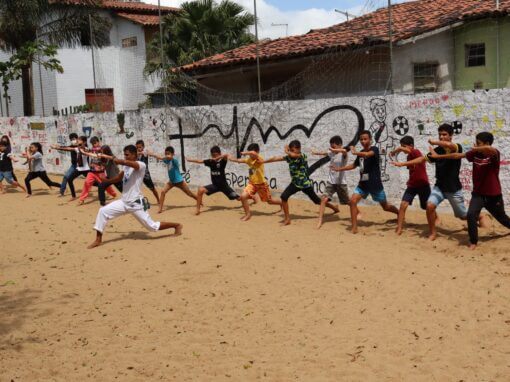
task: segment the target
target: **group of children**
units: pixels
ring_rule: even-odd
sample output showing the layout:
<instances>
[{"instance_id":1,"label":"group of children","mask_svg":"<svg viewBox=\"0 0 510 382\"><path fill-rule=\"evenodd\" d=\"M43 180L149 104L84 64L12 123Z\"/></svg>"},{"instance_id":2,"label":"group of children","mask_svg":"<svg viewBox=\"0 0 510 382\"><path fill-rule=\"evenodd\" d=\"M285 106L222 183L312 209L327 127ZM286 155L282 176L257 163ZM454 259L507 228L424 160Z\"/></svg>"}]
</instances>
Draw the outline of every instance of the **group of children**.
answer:
<instances>
[{"instance_id":1,"label":"group of children","mask_svg":"<svg viewBox=\"0 0 510 382\"><path fill-rule=\"evenodd\" d=\"M428 154L424 155L415 147L413 138L409 136L402 137L399 147L390 153L393 165L409 168L409 178L399 209L388 202L381 177L379 149L372 142L371 131L362 131L359 135L360 151L353 146L345 148L340 136L330 138L330 147L324 151L312 151L313 155L328 156L330 160L329 175L324 195L317 196L310 175L307 155L302 152L300 142L294 139L285 149L285 155L264 159L260 154L260 147L255 142L249 145L247 151L241 153L241 159L222 153L218 146L211 147L209 159L186 159L192 163L202 164L210 169L211 184L199 187L196 194L189 189L181 174L179 161L172 146L167 147L163 156L145 149L143 140L124 148L124 160L114 157L109 146L102 146L97 136L90 139L91 148L87 148L87 138L70 134L71 146L52 146L55 150L71 152L71 165L65 174L61 184L51 181L44 170L41 145L34 141L22 156L28 161L30 171L25 180L26 189L18 183L13 172L12 161L18 160L12 155L9 139L3 136L0 142L0 191L3 191L2 180L21 188L31 195L30 182L39 176L49 187L59 187L62 197L68 184L74 201L76 195L73 182L79 175L86 178L79 200L82 205L93 185L97 186L101 207L95 225L97 236L91 248L101 244L103 231L108 221L123 214L130 213L148 229L153 231L174 228L177 235L181 233L182 225L178 223L154 222L147 211L148 203L141 190L142 183L151 190L158 203L158 213L162 213L166 194L173 188L177 187L196 202L196 215L200 214L204 196L221 192L230 200L240 201L244 211L243 221L251 219L250 198L278 206L283 210L283 225L291 224L289 200L292 195L302 191L314 203L319 206L318 229L322 226L326 206L337 214L340 209L331 202L336 193L340 204L349 206L353 233L358 233L359 202L369 196L385 210L398 216L396 232L399 236L403 231L406 211L417 196L421 207L426 213L430 239L435 240L437 236L436 226L438 219L436 209L445 200L449 200L456 218L467 220L471 248L475 248L478 242L478 225L485 225L487 217L480 212L484 207L498 222L510 229L510 219L505 213L499 176L500 152L492 146L495 137L486 131L477 135L475 145L469 152L463 152L462 146L453 142L453 126L444 123L438 128L439 140L429 140L431 146ZM291 181L279 198L273 197L265 175L264 165L272 162L287 162L289 169ZM247 165L249 170L249 183L239 196L228 184L225 173L228 161ZM459 175L463 157L473 164L473 195L468 210L465 205ZM168 180L160 194L152 181L148 164L150 156L163 162L167 166ZM360 172L360 180L352 195L348 192L345 173L357 168ZM436 184L431 188L426 169L426 162L436 165ZM122 193L122 198L105 206L105 192L115 197L114 186ZM395 161L400 152L408 155L405 162ZM348 165L349 153L356 159ZM121 171L116 165L124 166Z\"/></svg>"}]
</instances>

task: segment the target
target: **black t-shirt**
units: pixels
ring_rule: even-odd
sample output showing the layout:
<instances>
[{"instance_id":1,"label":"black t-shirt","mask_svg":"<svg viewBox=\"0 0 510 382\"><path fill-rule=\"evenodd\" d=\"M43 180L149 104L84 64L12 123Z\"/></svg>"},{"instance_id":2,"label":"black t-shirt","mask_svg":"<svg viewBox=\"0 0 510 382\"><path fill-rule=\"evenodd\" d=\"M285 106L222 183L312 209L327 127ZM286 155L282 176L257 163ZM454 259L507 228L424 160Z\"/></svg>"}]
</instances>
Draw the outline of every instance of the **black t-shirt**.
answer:
<instances>
[{"instance_id":1,"label":"black t-shirt","mask_svg":"<svg viewBox=\"0 0 510 382\"><path fill-rule=\"evenodd\" d=\"M77 167L78 161L78 154L74 150L70 152L71 156L71 163L73 167ZM73 149L77 147L76 145L72 145L68 147Z\"/></svg>"},{"instance_id":2,"label":"black t-shirt","mask_svg":"<svg viewBox=\"0 0 510 382\"><path fill-rule=\"evenodd\" d=\"M144 154L138 155L138 161L139 161L143 162L146 166L145 172L144 176L145 178L150 177L149 164L149 156L144 153L146 152L142 153Z\"/></svg>"},{"instance_id":3,"label":"black t-shirt","mask_svg":"<svg viewBox=\"0 0 510 382\"><path fill-rule=\"evenodd\" d=\"M223 187L227 186L227 182L225 174L225 169L227 164L227 160L225 159L218 161L211 159L207 159L209 160L204 160L204 165L210 168L211 176L211 180L214 185L218 187Z\"/></svg>"},{"instance_id":4,"label":"black t-shirt","mask_svg":"<svg viewBox=\"0 0 510 382\"><path fill-rule=\"evenodd\" d=\"M436 169L436 186L443 192L453 193L462 189L462 185L460 181L459 175L461 167L461 159L456 160L448 159L437 159L431 158L430 154L427 154L426 158L430 163L435 163ZM456 144L457 150L455 151L448 150L441 147L434 148L434 151L439 155L443 155L453 153L453 152L462 153L463 149L461 145Z\"/></svg>"},{"instance_id":5,"label":"black t-shirt","mask_svg":"<svg viewBox=\"0 0 510 382\"><path fill-rule=\"evenodd\" d=\"M1 152L0 153L0 172L4 172L13 171L13 168L11 159L9 156L11 153L10 149L6 149L5 151Z\"/></svg>"},{"instance_id":6,"label":"black t-shirt","mask_svg":"<svg viewBox=\"0 0 510 382\"><path fill-rule=\"evenodd\" d=\"M357 157L354 163L355 166L360 168L360 179L359 186L363 191L370 192L377 192L383 190L383 186L381 178L380 165L380 157L379 150L376 146L372 146L367 150L364 149L360 152L366 152L373 151L375 155L367 158Z\"/></svg>"}]
</instances>

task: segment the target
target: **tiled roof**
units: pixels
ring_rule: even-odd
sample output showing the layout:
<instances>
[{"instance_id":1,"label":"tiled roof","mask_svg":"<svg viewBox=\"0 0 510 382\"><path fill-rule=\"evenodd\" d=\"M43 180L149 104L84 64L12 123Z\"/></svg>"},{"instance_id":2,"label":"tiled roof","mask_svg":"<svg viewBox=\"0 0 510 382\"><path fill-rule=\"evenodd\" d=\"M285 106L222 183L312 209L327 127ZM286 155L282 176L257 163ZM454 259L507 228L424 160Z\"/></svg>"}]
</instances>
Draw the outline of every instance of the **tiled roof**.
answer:
<instances>
[{"instance_id":1,"label":"tiled roof","mask_svg":"<svg viewBox=\"0 0 510 382\"><path fill-rule=\"evenodd\" d=\"M120 1L98 0L97 3L100 8L112 10L117 11L122 11L132 13L143 13L158 14L158 6L141 2L124 2ZM71 5L89 5L94 2L90 0L50 0L56 3L66 4ZM162 6L161 9L163 13L177 12L180 9L171 7L166 7Z\"/></svg>"},{"instance_id":2,"label":"tiled roof","mask_svg":"<svg viewBox=\"0 0 510 382\"><path fill-rule=\"evenodd\" d=\"M116 12L116 15L123 18L127 19L135 23L145 26L154 26L159 25L159 16L157 15L137 14L120 12Z\"/></svg>"},{"instance_id":3,"label":"tiled roof","mask_svg":"<svg viewBox=\"0 0 510 382\"><path fill-rule=\"evenodd\" d=\"M334 49L358 46L366 46L371 44L388 42L388 8L382 8L373 12L340 24L322 29L312 30L306 34L262 42L259 43L259 53L261 62L265 62L320 54ZM486 17L497 14L495 0L418 0L392 6L393 30L393 41L396 42L450 25L460 21ZM252 44L206 58L191 64L180 67L184 72L203 72L227 66L237 66L245 64L253 64L256 60L256 45ZM510 14L510 0L500 0L499 14Z\"/></svg>"}]
</instances>

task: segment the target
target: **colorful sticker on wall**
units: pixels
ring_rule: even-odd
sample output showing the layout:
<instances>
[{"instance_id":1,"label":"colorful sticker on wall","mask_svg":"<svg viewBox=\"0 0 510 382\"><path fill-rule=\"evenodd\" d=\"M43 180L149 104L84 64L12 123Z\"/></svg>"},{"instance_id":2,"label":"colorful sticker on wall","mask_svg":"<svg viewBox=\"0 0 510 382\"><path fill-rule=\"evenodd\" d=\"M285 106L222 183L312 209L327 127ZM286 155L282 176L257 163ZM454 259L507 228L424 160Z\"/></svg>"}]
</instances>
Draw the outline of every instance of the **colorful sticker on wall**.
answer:
<instances>
[{"instance_id":1,"label":"colorful sticker on wall","mask_svg":"<svg viewBox=\"0 0 510 382\"><path fill-rule=\"evenodd\" d=\"M92 133L92 127L88 126L83 126L82 129L84 135L88 138L90 138Z\"/></svg>"},{"instance_id":2,"label":"colorful sticker on wall","mask_svg":"<svg viewBox=\"0 0 510 382\"><path fill-rule=\"evenodd\" d=\"M31 130L35 130L44 131L46 126L45 123L41 122L30 122L29 125Z\"/></svg>"}]
</instances>

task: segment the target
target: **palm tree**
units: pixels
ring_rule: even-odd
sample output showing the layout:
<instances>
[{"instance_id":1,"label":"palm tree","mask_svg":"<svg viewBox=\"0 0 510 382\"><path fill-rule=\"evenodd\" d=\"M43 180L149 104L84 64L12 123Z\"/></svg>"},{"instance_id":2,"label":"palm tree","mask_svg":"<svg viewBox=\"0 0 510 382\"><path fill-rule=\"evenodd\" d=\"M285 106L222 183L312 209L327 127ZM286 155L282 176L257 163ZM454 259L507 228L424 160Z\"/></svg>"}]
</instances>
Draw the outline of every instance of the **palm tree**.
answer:
<instances>
[{"instance_id":1,"label":"palm tree","mask_svg":"<svg viewBox=\"0 0 510 382\"><path fill-rule=\"evenodd\" d=\"M163 27L164 39L163 48L166 60L172 66L181 66L227 50L254 42L254 37L249 31L249 27L255 24L255 17L249 13L240 5L235 3L231 0L222 0L219 4L212 0L197 0L182 3L180 12L165 16ZM149 49L154 60L147 66L146 71L151 73L161 67L160 50L160 40L158 35L151 44Z\"/></svg>"},{"instance_id":2,"label":"palm tree","mask_svg":"<svg viewBox=\"0 0 510 382\"><path fill-rule=\"evenodd\" d=\"M0 49L9 53L22 49L28 43L33 43L42 38L59 47L74 47L80 45L86 40L96 47L106 46L109 42L109 32L112 24L97 12L97 6L101 4L99 0L88 0L72 1L70 6L69 1L53 0L0 0ZM32 63L29 59L22 69L23 106L25 115L33 115L34 110L32 73ZM92 28L93 39L90 32Z\"/></svg>"}]
</instances>

